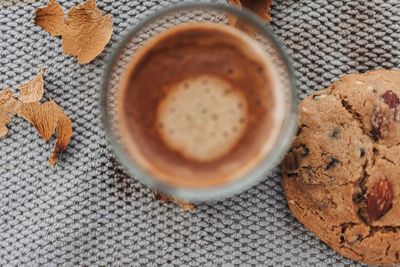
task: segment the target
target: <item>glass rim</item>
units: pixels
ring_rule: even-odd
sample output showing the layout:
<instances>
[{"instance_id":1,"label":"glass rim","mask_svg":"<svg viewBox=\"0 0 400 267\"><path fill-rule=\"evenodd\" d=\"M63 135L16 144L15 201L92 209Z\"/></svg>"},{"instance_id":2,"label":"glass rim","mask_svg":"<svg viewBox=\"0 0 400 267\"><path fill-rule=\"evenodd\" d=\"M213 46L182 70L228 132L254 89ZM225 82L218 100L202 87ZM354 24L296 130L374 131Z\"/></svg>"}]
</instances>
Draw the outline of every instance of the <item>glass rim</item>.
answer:
<instances>
[{"instance_id":1,"label":"glass rim","mask_svg":"<svg viewBox=\"0 0 400 267\"><path fill-rule=\"evenodd\" d=\"M203 201L216 200L231 196L244 191L261 182L264 178L274 167L278 165L291 144L297 127L297 101L296 82L293 68L289 58L283 46L266 24L259 18L251 12L244 9L243 10L226 4L214 3L185 3L170 7L161 8L138 23L124 35L115 48L107 63L103 76L100 94L100 113L103 126L112 151L116 157L117 161L124 167L131 179L137 180L149 187L185 200L194 201L198 202ZM273 45L283 63L289 79L290 88L290 108L287 112L279 135L271 149L260 161L255 168L241 176L234 179L230 182L219 186L202 188L182 187L171 186L163 183L143 169L139 164L132 159L119 143L109 121L109 113L107 107L107 95L113 69L117 62L121 53L133 37L145 27L154 22L157 18L178 12L197 8L221 11L235 16L249 23L253 26L261 33L263 37L269 39Z\"/></svg>"}]
</instances>

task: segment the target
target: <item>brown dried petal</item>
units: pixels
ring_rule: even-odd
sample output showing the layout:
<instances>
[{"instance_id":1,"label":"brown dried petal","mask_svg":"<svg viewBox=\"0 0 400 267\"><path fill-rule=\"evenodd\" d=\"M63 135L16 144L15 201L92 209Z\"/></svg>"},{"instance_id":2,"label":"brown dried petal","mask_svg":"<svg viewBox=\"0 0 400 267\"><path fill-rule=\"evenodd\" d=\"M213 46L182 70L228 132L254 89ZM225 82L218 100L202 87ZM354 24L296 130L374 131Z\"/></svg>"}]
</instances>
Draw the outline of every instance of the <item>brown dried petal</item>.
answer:
<instances>
[{"instance_id":1,"label":"brown dried petal","mask_svg":"<svg viewBox=\"0 0 400 267\"><path fill-rule=\"evenodd\" d=\"M272 4L272 0L229 0L229 3L236 6L240 8L245 8L250 10L256 14L264 20L264 21L268 22L272 20L271 16L269 14L270 9Z\"/></svg>"},{"instance_id":2,"label":"brown dried petal","mask_svg":"<svg viewBox=\"0 0 400 267\"><path fill-rule=\"evenodd\" d=\"M385 176L375 183L369 191L367 198L367 208L369 217L373 222L379 219L383 216L391 209L393 200L393 192L392 185L389 180Z\"/></svg>"},{"instance_id":3,"label":"brown dried petal","mask_svg":"<svg viewBox=\"0 0 400 267\"><path fill-rule=\"evenodd\" d=\"M60 5L54 0L50 0L48 6L43 7L36 9L36 14L35 23L47 31L54 36L62 36L62 44L64 52L78 58L79 63L84 64L89 62L102 52L105 46L110 40L112 32L112 20L110 16L104 16L102 11L96 8L96 0L89 0L70 9L66 16Z\"/></svg>"},{"instance_id":4,"label":"brown dried petal","mask_svg":"<svg viewBox=\"0 0 400 267\"><path fill-rule=\"evenodd\" d=\"M170 195L166 194L153 190L153 192L154 198L158 200L163 202L176 204L179 205L182 211L187 212L193 211L195 210L195 206L194 204L184 200L178 199Z\"/></svg>"},{"instance_id":5,"label":"brown dried petal","mask_svg":"<svg viewBox=\"0 0 400 267\"><path fill-rule=\"evenodd\" d=\"M5 120L1 114L0 116L0 138L2 138L7 135L8 131L8 129L5 125L10 121ZM6 121L3 121L4 120Z\"/></svg>"},{"instance_id":6,"label":"brown dried petal","mask_svg":"<svg viewBox=\"0 0 400 267\"><path fill-rule=\"evenodd\" d=\"M36 10L35 24L41 27L48 32L53 36L61 36L64 28L64 13L61 6L54 0L49 0L48 6L41 7Z\"/></svg>"},{"instance_id":7,"label":"brown dried petal","mask_svg":"<svg viewBox=\"0 0 400 267\"><path fill-rule=\"evenodd\" d=\"M7 87L8 88L6 88L1 91L0 92L0 107L9 101L13 96L11 89Z\"/></svg>"},{"instance_id":8,"label":"brown dried petal","mask_svg":"<svg viewBox=\"0 0 400 267\"><path fill-rule=\"evenodd\" d=\"M387 90L382 96L383 101L392 109L398 108L397 107L400 103L400 101L397 95L397 94L390 90Z\"/></svg>"},{"instance_id":9,"label":"brown dried petal","mask_svg":"<svg viewBox=\"0 0 400 267\"><path fill-rule=\"evenodd\" d=\"M62 35L62 44L64 52L78 58L79 63L84 64L91 61L102 52L104 48L111 38L112 32L112 20L110 16L104 16L102 11L96 8L96 0L88 0L85 2L72 8L67 14L65 21L65 28Z\"/></svg>"},{"instance_id":10,"label":"brown dried petal","mask_svg":"<svg viewBox=\"0 0 400 267\"><path fill-rule=\"evenodd\" d=\"M42 104L38 103L21 103L17 109L17 115L23 118L32 124L43 138L46 141L48 141L52 135L56 127L57 123L57 116L54 115L57 114L58 110L57 104L53 101L50 101Z\"/></svg>"},{"instance_id":11,"label":"brown dried petal","mask_svg":"<svg viewBox=\"0 0 400 267\"><path fill-rule=\"evenodd\" d=\"M55 130L56 132L57 140L53 150L50 157L49 162L50 165L55 165L57 157L57 156L60 152L64 151L69 143L72 136L72 123L71 121L61 109L60 110L59 108L57 125Z\"/></svg>"},{"instance_id":12,"label":"brown dried petal","mask_svg":"<svg viewBox=\"0 0 400 267\"><path fill-rule=\"evenodd\" d=\"M40 73L33 79L20 86L19 87L20 93L18 97L19 100L25 103L39 102L43 96L44 92L44 81L43 77L44 73L44 69L41 69Z\"/></svg>"},{"instance_id":13,"label":"brown dried petal","mask_svg":"<svg viewBox=\"0 0 400 267\"><path fill-rule=\"evenodd\" d=\"M49 160L49 164L54 165L56 161L57 154L66 149L72 135L72 125L71 121L65 114L59 106L53 101L50 101L45 103L41 104L37 102L35 103L22 103L18 106L17 111L18 116L22 117L29 122L34 126L45 141L48 141L55 131L56 131L57 140L54 148L52 152Z\"/></svg>"},{"instance_id":14,"label":"brown dried petal","mask_svg":"<svg viewBox=\"0 0 400 267\"><path fill-rule=\"evenodd\" d=\"M8 133L8 129L6 125L11 121L15 114L15 109L17 105L17 101L13 96L12 92L10 88L7 88L1 91L0 92L0 138L2 138Z\"/></svg>"}]
</instances>

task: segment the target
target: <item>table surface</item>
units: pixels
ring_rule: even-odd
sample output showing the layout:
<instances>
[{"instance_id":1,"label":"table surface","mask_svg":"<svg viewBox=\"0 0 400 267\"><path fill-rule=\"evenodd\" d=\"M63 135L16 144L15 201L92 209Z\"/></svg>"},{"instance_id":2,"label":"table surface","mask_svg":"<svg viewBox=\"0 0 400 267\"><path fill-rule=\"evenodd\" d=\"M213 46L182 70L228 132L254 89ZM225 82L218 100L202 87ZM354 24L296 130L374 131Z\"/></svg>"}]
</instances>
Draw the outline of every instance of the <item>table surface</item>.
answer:
<instances>
[{"instance_id":1,"label":"table surface","mask_svg":"<svg viewBox=\"0 0 400 267\"><path fill-rule=\"evenodd\" d=\"M48 167L47 160L54 142L45 143L28 123L18 118L11 123L8 137L0 141L0 266L141 266L145 265L186 266L240 265L275 265L279 266L342 265L357 264L341 257L321 242L292 217L286 205L281 186L281 174L278 167L259 185L237 196L222 201L199 205L194 213L183 213L176 207L154 201L149 189L127 176L112 155L99 118L98 96L104 68L112 49L128 29L159 8L182 2L178 0L98 0L98 6L113 17L114 27L112 39L102 54L90 64L79 65L76 59L63 55L59 38L52 38L33 23L34 9L45 4L46 0L0 0L0 88L9 85L15 90L18 84L33 77L42 67L46 68L45 99L53 99L61 105L73 121L74 134L70 145L55 167ZM400 0L275 0L272 9L273 22L270 26L286 47L292 59L298 81L300 98L327 86L344 74L364 71L377 68L400 68ZM65 9L77 4L79 0L59 1Z\"/></svg>"}]
</instances>

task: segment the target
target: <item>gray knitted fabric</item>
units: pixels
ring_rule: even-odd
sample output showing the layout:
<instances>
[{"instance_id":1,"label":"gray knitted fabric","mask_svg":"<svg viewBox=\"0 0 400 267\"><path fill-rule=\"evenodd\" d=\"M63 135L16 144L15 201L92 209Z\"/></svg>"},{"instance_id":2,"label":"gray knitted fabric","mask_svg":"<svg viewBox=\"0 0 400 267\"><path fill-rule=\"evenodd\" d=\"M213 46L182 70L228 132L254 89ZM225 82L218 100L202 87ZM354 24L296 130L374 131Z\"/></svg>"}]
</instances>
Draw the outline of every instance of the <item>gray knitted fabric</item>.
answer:
<instances>
[{"instance_id":1,"label":"gray knitted fabric","mask_svg":"<svg viewBox=\"0 0 400 267\"><path fill-rule=\"evenodd\" d=\"M43 0L0 0L0 86L10 85L15 91L18 84L33 77L42 66L46 68L45 99L55 99L73 120L74 134L72 142L55 167L48 167L47 160L54 143L45 143L29 124L17 118L11 123L9 137L0 141L0 266L7 266L189 266L240 265L277 266L344 265L357 264L341 257L322 243L292 217L286 205L281 186L281 174L278 168L259 185L238 196L219 202L199 205L195 213L183 213L176 207L153 200L149 190L134 180L126 176L110 151L99 117L98 99L103 70L112 49L128 29L157 9L180 1L148 0L98 0L99 7L113 16L114 30L112 40L100 57L88 65L79 65L75 59L62 54L60 38L54 38L33 24L34 10L47 2ZM303 98L314 90L324 88L345 73L365 71L376 68L400 68L400 0L275 0L272 11L273 21L271 27L285 45L292 58L299 83L299 96ZM60 1L65 9L80 2L79 0Z\"/></svg>"}]
</instances>

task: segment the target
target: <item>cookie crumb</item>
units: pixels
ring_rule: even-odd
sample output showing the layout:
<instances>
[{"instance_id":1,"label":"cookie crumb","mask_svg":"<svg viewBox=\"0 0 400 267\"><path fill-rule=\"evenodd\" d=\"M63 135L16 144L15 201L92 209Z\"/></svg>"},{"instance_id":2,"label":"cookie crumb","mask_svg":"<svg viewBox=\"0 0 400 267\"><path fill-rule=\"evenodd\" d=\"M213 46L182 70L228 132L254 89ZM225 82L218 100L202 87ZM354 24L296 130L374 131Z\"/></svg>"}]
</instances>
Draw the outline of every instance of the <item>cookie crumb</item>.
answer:
<instances>
[{"instance_id":1,"label":"cookie crumb","mask_svg":"<svg viewBox=\"0 0 400 267\"><path fill-rule=\"evenodd\" d=\"M179 199L175 197L168 194L162 193L158 191L154 190L152 190L153 196L156 200L158 200L162 202L175 204L178 205L183 212L191 212L195 211L195 207L196 208L194 204L185 200Z\"/></svg>"}]
</instances>

